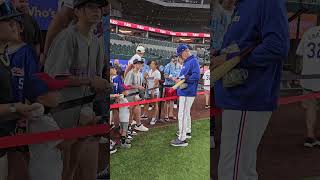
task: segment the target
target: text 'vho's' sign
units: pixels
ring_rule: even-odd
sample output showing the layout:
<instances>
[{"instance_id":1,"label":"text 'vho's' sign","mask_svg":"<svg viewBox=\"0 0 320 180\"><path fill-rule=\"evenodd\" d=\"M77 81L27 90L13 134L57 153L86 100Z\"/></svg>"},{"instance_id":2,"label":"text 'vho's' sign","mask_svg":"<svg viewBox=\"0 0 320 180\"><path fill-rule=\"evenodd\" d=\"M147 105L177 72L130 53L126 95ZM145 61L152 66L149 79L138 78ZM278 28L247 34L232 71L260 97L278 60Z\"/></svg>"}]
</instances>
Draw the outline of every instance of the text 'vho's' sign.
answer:
<instances>
[{"instance_id":1,"label":"text 'vho's' sign","mask_svg":"<svg viewBox=\"0 0 320 180\"><path fill-rule=\"evenodd\" d=\"M50 23L53 17L56 13L58 5L58 0L29 0L30 7L29 8L30 15L34 17L37 21L42 31L43 30L47 30Z\"/></svg>"}]
</instances>

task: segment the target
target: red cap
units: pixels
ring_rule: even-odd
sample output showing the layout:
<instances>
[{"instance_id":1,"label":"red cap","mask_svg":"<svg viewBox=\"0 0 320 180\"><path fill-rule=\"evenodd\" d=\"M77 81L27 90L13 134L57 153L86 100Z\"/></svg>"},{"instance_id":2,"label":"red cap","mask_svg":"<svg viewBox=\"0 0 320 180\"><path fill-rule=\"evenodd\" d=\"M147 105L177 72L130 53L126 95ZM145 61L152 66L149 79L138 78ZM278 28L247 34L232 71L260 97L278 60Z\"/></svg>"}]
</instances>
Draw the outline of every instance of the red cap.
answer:
<instances>
[{"instance_id":1,"label":"red cap","mask_svg":"<svg viewBox=\"0 0 320 180\"><path fill-rule=\"evenodd\" d=\"M51 91L60 90L66 87L70 84L70 80L66 79L67 80L58 80L53 78L46 73L38 73L34 75L41 80L47 85L49 90Z\"/></svg>"}]
</instances>

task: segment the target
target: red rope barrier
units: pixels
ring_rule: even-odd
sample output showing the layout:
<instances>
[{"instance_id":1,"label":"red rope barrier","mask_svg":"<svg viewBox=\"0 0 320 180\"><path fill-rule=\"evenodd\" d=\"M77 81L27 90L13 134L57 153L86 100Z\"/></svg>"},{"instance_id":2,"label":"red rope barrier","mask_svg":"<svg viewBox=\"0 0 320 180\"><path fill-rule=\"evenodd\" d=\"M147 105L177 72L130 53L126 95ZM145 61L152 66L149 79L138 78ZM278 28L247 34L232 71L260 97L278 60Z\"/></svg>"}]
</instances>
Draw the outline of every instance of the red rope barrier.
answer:
<instances>
[{"instance_id":1,"label":"red rope barrier","mask_svg":"<svg viewBox=\"0 0 320 180\"><path fill-rule=\"evenodd\" d=\"M316 99L320 98L320 92L318 93L311 93L303 95L295 96L288 97L284 97L280 98L279 103L279 105L285 105L294 103L299 102L310 99L315 99L316 97Z\"/></svg>"},{"instance_id":2,"label":"red rope barrier","mask_svg":"<svg viewBox=\"0 0 320 180\"><path fill-rule=\"evenodd\" d=\"M110 109L116 109L122 107L135 106L139 105L152 103L164 101L174 100L178 99L178 96L171 96L173 97L158 98L147 100L145 100L133 102L118 104L114 104L110 105ZM198 92L197 95L201 95L205 94L205 92Z\"/></svg>"},{"instance_id":3,"label":"red rope barrier","mask_svg":"<svg viewBox=\"0 0 320 180\"><path fill-rule=\"evenodd\" d=\"M110 131L111 127L108 125L98 125L96 126L65 129L54 131L39 133L25 134L13 136L1 137L0 140L0 148L7 148L21 146L31 144L36 144L64 139L73 139L80 138L88 136L101 135L106 134ZM303 101L309 99L320 98L320 93L312 93L298 96L286 97L280 98L279 103L280 105L284 105ZM158 98L154 99L135 102L122 104L115 104L111 105L111 109L122 107L134 105L138 105L151 103L163 101L173 100L179 98L176 96L174 97ZM211 115L219 115L223 110L216 108L211 108ZM198 95L206 94L204 92L199 92Z\"/></svg>"},{"instance_id":4,"label":"red rope barrier","mask_svg":"<svg viewBox=\"0 0 320 180\"><path fill-rule=\"evenodd\" d=\"M279 105L285 105L300 102L305 100L314 99L319 99L320 97L320 92L318 93L310 93L308 94L295 96L285 97L280 98L278 102ZM210 109L210 114L214 116L216 116L220 115L223 111L224 110L214 107Z\"/></svg>"},{"instance_id":5,"label":"red rope barrier","mask_svg":"<svg viewBox=\"0 0 320 180\"><path fill-rule=\"evenodd\" d=\"M111 129L109 125L96 125L98 126L83 127L67 129L63 129L55 131L53 131L38 133L23 134L19 135L3 137L0 138L0 149L2 148L6 148L22 146L32 144L37 144L51 141L55 141L63 139L70 139L68 140L89 136L100 135L107 134L110 129Z\"/></svg>"}]
</instances>

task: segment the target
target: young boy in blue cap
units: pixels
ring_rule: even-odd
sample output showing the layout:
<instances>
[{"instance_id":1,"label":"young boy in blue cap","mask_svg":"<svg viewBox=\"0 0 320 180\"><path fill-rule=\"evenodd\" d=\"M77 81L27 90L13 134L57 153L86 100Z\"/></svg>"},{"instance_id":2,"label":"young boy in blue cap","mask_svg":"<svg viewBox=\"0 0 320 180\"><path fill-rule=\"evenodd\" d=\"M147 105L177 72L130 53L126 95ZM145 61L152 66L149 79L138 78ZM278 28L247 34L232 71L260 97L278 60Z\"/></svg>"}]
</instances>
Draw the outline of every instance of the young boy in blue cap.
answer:
<instances>
[{"instance_id":1,"label":"young boy in blue cap","mask_svg":"<svg viewBox=\"0 0 320 180\"><path fill-rule=\"evenodd\" d=\"M182 80L186 80L183 86L177 89L177 94L179 97L179 109L178 114L179 128L179 132L177 133L178 137L177 139L171 141L171 145L174 146L181 147L188 146L187 138L191 138L191 117L190 113L192 105L196 96L197 96L197 91L198 83L200 79L200 66L197 57L191 54L190 50L188 45L184 44L178 46L177 51L177 56L183 61L183 65L180 72L178 82Z\"/></svg>"},{"instance_id":2,"label":"young boy in blue cap","mask_svg":"<svg viewBox=\"0 0 320 180\"><path fill-rule=\"evenodd\" d=\"M52 78L48 75L44 73L40 73L32 76L26 83L26 97L30 102L35 103L39 103L44 107L42 112L33 115L32 119L29 121L29 125L28 129L30 133L35 133L59 130L60 128L56 122L53 118L50 112L50 108L58 107L60 95L58 91L68 86L70 81L66 80L56 80ZM62 150L74 144L78 140L61 140L57 141L53 141L40 144L35 144L29 145L30 154L29 171L30 176L32 180L61 180L62 176L63 166L62 154Z\"/></svg>"}]
</instances>

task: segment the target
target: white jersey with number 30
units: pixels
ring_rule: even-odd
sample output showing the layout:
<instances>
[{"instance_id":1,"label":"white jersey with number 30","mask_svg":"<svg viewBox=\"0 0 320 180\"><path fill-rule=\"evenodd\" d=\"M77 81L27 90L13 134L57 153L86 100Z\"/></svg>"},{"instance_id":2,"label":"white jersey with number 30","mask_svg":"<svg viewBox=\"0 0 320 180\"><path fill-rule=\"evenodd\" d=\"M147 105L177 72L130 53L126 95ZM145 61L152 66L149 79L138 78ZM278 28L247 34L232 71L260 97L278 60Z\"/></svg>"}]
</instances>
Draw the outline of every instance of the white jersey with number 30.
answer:
<instances>
[{"instance_id":1,"label":"white jersey with number 30","mask_svg":"<svg viewBox=\"0 0 320 180\"><path fill-rule=\"evenodd\" d=\"M303 62L302 73L303 75L314 74L319 74L320 66L320 26L316 26L316 27L311 28L306 32L305 32L299 45L296 54L302 56L303 56ZM315 91L320 91L320 80L318 79L305 79L300 81L303 88L309 89Z\"/></svg>"}]
</instances>

